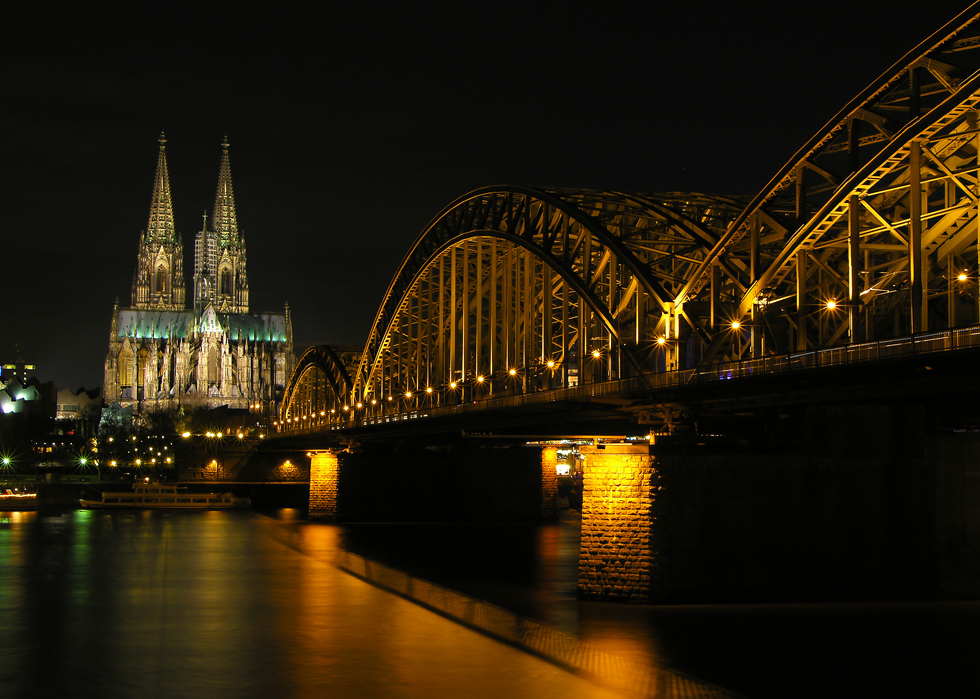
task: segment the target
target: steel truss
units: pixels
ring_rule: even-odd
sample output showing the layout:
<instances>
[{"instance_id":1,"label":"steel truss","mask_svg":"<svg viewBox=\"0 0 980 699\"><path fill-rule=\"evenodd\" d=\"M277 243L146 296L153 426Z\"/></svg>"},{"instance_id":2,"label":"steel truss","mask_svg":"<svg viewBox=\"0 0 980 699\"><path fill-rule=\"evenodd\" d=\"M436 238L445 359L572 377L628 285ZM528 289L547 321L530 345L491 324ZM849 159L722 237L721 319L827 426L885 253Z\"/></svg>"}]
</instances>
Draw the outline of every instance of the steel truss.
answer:
<instances>
[{"instance_id":1,"label":"steel truss","mask_svg":"<svg viewBox=\"0 0 980 699\"><path fill-rule=\"evenodd\" d=\"M351 372L358 359L359 351L321 345L309 348L299 359L285 389L280 419L291 424L321 424L330 420L331 412L336 416L336 406L345 402L352 391Z\"/></svg>"},{"instance_id":2,"label":"steel truss","mask_svg":"<svg viewBox=\"0 0 980 699\"><path fill-rule=\"evenodd\" d=\"M980 209L980 26L977 2L911 51L835 116L752 200L687 193L648 196L615 192L492 186L464 195L437 215L411 247L386 293L355 371L347 383L337 379L320 410L374 415L706 366L710 363L765 357L980 323L980 241L977 234ZM293 377L308 371L301 360ZM281 415L291 415L288 398Z\"/></svg>"}]
</instances>

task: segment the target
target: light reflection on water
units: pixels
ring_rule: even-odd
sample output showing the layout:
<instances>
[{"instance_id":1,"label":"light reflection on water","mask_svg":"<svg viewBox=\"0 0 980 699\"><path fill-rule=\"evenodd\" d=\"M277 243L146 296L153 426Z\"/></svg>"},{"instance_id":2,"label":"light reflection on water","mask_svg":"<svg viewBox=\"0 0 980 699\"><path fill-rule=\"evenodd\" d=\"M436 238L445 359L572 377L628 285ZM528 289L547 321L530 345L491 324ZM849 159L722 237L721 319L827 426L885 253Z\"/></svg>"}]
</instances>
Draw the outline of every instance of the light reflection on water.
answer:
<instances>
[{"instance_id":1,"label":"light reflection on water","mask_svg":"<svg viewBox=\"0 0 980 699\"><path fill-rule=\"evenodd\" d=\"M75 512L56 517L36 515L0 518L0 697L304 697L311 696L416 697L612 697L617 695L515 649L489 639L337 570L330 562L341 536L337 527L299 523L284 525L249 512Z\"/></svg>"},{"instance_id":2,"label":"light reflection on water","mask_svg":"<svg viewBox=\"0 0 980 699\"><path fill-rule=\"evenodd\" d=\"M251 512L77 512L51 517L34 512L0 513L0 697L263 697L352 696L375 697L604 697L617 695L471 631L337 570L332 564L339 547L548 623L607 652L652 665L661 662L752 697L832 697L844 685L852 696L940 695L980 681L980 602L856 605L762 605L635 607L575 601L578 540L574 522L551 525L326 525L305 523L297 511L279 511L277 522Z\"/></svg>"}]
</instances>

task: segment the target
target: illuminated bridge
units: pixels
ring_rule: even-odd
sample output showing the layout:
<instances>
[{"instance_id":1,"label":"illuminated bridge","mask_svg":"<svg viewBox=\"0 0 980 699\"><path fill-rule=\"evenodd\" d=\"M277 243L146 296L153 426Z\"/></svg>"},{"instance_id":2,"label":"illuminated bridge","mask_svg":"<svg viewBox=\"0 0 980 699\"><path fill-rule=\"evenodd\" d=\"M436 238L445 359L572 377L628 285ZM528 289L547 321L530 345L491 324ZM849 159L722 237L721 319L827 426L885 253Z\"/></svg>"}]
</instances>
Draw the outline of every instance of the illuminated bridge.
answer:
<instances>
[{"instance_id":1,"label":"illuminated bridge","mask_svg":"<svg viewBox=\"0 0 980 699\"><path fill-rule=\"evenodd\" d=\"M281 434L347 435L356 441L410 419L414 431L426 420L469 415L468 429L478 430L494 414L523 409L518 423L546 413L545 404L564 406L557 420L569 420L577 405L583 428L565 426L566 433L587 433L589 421L617 416L637 432L667 433L706 388L743 376L771 376L770 394L787 392L778 379L836 367L847 370L830 384L840 404L856 399L844 390L862 375L879 376L879 389L895 383L876 368L886 361L905 361L926 373L939 356L970 356L980 345L980 240L977 233L980 204L980 15L974 4L913 49L833 116L752 198L681 192L654 194L515 186L486 187L462 196L439 212L411 245L386 292L362 352L339 353L328 347L313 347L301 358L288 384L277 426ZM862 420L866 432L896 420L891 413ZM713 394L729 404L752 400L746 391ZM660 455L658 468L639 479L648 484L663 476L667 456ZM810 383L801 400L824 387ZM602 462L598 445L588 464ZM619 423L609 433L628 433Z\"/></svg>"},{"instance_id":2,"label":"illuminated bridge","mask_svg":"<svg viewBox=\"0 0 980 699\"><path fill-rule=\"evenodd\" d=\"M752 199L691 193L647 194L506 186L481 188L456 200L439 213L413 243L387 290L360 358L342 357L322 346L304 354L289 383L281 413L281 428L360 424L483 400L550 392L553 399L581 392L581 387L623 381L650 389L728 370L717 365L750 360L764 370L820 357L868 356L917 339L951 349L976 344L976 333L935 334L980 323L977 218L980 203L978 107L980 93L978 21L971 8L924 41L843 108Z\"/></svg>"}]
</instances>

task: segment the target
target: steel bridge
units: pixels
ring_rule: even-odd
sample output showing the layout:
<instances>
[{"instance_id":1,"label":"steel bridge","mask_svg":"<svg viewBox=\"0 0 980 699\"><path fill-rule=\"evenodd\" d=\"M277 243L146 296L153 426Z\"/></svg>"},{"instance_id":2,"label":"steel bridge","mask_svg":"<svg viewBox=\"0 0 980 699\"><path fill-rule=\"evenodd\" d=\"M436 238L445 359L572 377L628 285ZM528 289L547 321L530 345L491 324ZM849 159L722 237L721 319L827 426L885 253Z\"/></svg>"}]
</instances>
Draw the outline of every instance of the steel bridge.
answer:
<instances>
[{"instance_id":1,"label":"steel bridge","mask_svg":"<svg viewBox=\"0 0 980 699\"><path fill-rule=\"evenodd\" d=\"M303 354L287 386L277 427L281 431L344 428L416 415L479 409L473 407L569 400L579 395L626 395L744 371L772 372L822 361L849 361L901 347L953 351L976 345L980 320L980 123L980 8L977 2L911 50L828 121L752 199L694 193L651 194L510 186L485 187L464 195L439 212L411 246L384 297L362 352L340 353L318 346Z\"/></svg>"}]
</instances>

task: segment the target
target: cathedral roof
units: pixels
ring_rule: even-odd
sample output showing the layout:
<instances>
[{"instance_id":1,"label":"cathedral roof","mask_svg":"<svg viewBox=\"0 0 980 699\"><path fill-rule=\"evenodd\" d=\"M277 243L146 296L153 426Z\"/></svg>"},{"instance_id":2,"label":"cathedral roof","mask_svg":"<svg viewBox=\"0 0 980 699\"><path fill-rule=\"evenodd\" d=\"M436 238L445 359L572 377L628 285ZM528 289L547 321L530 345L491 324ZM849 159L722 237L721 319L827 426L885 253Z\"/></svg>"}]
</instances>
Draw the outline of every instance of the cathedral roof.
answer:
<instances>
[{"instance_id":1,"label":"cathedral roof","mask_svg":"<svg viewBox=\"0 0 980 699\"><path fill-rule=\"evenodd\" d=\"M201 330L203 314L191 310L179 311L170 311L131 309L119 309L117 337L152 338L166 339L190 337ZM288 338L288 319L284 313L276 313L252 315L215 313L216 326L220 327L220 332L227 332L230 340L235 340L286 342Z\"/></svg>"},{"instance_id":2,"label":"cathedral roof","mask_svg":"<svg viewBox=\"0 0 980 699\"><path fill-rule=\"evenodd\" d=\"M222 144L223 153L219 170L219 177L212 219L212 228L218 235L222 247L237 246L238 238L237 216L235 206L229 159L229 142L226 135Z\"/></svg>"},{"instance_id":3,"label":"cathedral roof","mask_svg":"<svg viewBox=\"0 0 980 699\"><path fill-rule=\"evenodd\" d=\"M165 148L166 138L162 131L159 137L159 152L147 229L147 239L159 241L175 241L176 237L170 187Z\"/></svg>"}]
</instances>

